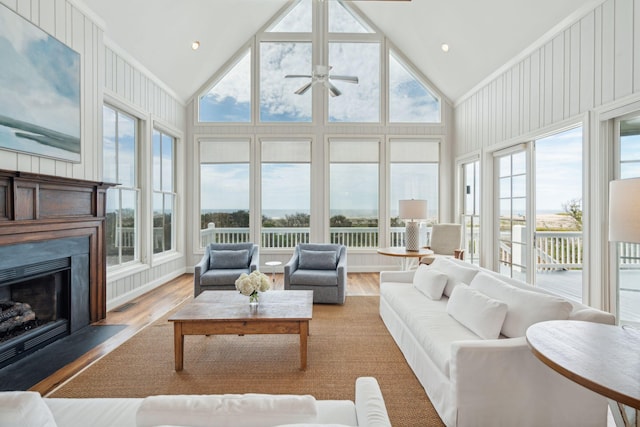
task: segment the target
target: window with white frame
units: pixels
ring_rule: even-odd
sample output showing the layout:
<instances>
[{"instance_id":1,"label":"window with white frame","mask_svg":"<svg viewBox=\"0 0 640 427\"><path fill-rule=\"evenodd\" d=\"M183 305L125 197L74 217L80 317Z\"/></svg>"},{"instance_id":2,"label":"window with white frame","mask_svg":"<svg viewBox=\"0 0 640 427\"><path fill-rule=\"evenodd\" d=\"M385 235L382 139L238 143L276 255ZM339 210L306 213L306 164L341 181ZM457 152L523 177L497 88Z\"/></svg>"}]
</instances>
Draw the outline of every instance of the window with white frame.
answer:
<instances>
[{"instance_id":1,"label":"window with white frame","mask_svg":"<svg viewBox=\"0 0 640 427\"><path fill-rule=\"evenodd\" d=\"M103 106L103 177L106 182L118 183L116 187L108 188L106 206L106 233L107 266L112 267L126 264L139 260L139 223L138 202L139 198L138 177L138 161L137 157L138 143L138 122L136 118L108 105Z\"/></svg>"},{"instance_id":2,"label":"window with white frame","mask_svg":"<svg viewBox=\"0 0 640 427\"><path fill-rule=\"evenodd\" d=\"M269 248L295 247L298 243L308 243L310 231L310 204L311 200L310 185L310 150L311 142L307 140L266 140L261 142L261 148L262 166L261 170L262 240L262 247Z\"/></svg>"},{"instance_id":3,"label":"window with white frame","mask_svg":"<svg viewBox=\"0 0 640 427\"><path fill-rule=\"evenodd\" d=\"M330 167L329 171L330 201L330 241L351 247L366 248L378 247L379 238L379 140L330 140Z\"/></svg>"},{"instance_id":4,"label":"window with white frame","mask_svg":"<svg viewBox=\"0 0 640 427\"><path fill-rule=\"evenodd\" d=\"M152 145L153 193L153 227L152 238L154 254L175 250L175 202L176 198L175 187L175 138L160 130L154 129Z\"/></svg>"},{"instance_id":5,"label":"window with white frame","mask_svg":"<svg viewBox=\"0 0 640 427\"><path fill-rule=\"evenodd\" d=\"M404 139L390 139L390 189L389 193L390 213L391 246L404 246L404 238L405 222L399 218L399 201L406 199L418 199L427 200L428 218L422 219L426 226L421 229L421 246L428 245L428 231L433 223L437 223L439 210L438 199L439 177L439 141L432 140Z\"/></svg>"},{"instance_id":6,"label":"window with white frame","mask_svg":"<svg viewBox=\"0 0 640 427\"><path fill-rule=\"evenodd\" d=\"M217 81L208 91L199 97L199 122L205 122L230 123L239 122L251 122L251 48L240 54L238 59Z\"/></svg>"},{"instance_id":7,"label":"window with white frame","mask_svg":"<svg viewBox=\"0 0 640 427\"><path fill-rule=\"evenodd\" d=\"M211 243L233 243L250 241L249 217L250 203L250 140L216 140L216 141L200 141L200 243L202 248Z\"/></svg>"}]
</instances>

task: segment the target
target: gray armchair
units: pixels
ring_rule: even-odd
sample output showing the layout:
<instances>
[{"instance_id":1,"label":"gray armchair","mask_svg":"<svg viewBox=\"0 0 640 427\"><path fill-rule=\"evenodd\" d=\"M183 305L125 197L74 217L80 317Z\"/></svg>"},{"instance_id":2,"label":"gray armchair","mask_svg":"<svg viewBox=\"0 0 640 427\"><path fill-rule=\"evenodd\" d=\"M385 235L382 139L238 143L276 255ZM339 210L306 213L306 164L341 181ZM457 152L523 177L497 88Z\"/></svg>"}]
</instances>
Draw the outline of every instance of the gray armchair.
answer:
<instances>
[{"instance_id":1,"label":"gray armchair","mask_svg":"<svg viewBox=\"0 0 640 427\"><path fill-rule=\"evenodd\" d=\"M238 243L220 244L212 243L206 247L204 255L200 262L195 266L194 275L194 297L198 296L203 290L235 290L235 282L242 273L249 273L257 269L259 265L259 249L258 245L251 243Z\"/></svg>"},{"instance_id":2,"label":"gray armchair","mask_svg":"<svg viewBox=\"0 0 640 427\"><path fill-rule=\"evenodd\" d=\"M313 303L331 303L344 304L346 295L347 271L347 246L336 244L299 244L295 249L293 256L284 267L284 290L313 290Z\"/></svg>"}]
</instances>

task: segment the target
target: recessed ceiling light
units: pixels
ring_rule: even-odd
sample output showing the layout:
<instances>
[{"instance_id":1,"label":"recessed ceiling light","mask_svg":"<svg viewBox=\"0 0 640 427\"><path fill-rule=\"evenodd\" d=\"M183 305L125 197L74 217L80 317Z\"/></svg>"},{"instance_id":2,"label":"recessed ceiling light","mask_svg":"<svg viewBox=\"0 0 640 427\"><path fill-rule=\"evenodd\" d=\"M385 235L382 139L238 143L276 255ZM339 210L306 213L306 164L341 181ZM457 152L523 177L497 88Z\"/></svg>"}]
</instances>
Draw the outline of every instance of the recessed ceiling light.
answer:
<instances>
[{"instance_id":1,"label":"recessed ceiling light","mask_svg":"<svg viewBox=\"0 0 640 427\"><path fill-rule=\"evenodd\" d=\"M447 52L449 51L449 45L445 43L444 42L441 46L442 51L446 53Z\"/></svg>"},{"instance_id":2,"label":"recessed ceiling light","mask_svg":"<svg viewBox=\"0 0 640 427\"><path fill-rule=\"evenodd\" d=\"M197 40L195 41L193 41L191 47L193 50L197 50L200 46L200 42Z\"/></svg>"}]
</instances>

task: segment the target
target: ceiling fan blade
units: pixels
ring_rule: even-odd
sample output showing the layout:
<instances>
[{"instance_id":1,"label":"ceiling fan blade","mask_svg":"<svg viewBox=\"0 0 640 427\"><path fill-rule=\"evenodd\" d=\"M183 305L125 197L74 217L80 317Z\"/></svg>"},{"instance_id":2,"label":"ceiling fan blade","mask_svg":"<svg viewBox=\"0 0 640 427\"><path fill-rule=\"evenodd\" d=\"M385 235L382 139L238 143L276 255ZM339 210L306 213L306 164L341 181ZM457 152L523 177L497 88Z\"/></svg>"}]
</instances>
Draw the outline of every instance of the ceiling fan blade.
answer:
<instances>
[{"instance_id":1,"label":"ceiling fan blade","mask_svg":"<svg viewBox=\"0 0 640 427\"><path fill-rule=\"evenodd\" d=\"M330 95L333 97L339 96L343 93L332 84L326 80L325 85L329 90Z\"/></svg>"},{"instance_id":2,"label":"ceiling fan blade","mask_svg":"<svg viewBox=\"0 0 640 427\"><path fill-rule=\"evenodd\" d=\"M339 80L357 84L359 81L358 77L354 76L338 75L329 75L329 79L335 80Z\"/></svg>"},{"instance_id":3,"label":"ceiling fan blade","mask_svg":"<svg viewBox=\"0 0 640 427\"><path fill-rule=\"evenodd\" d=\"M291 75L286 75L283 77L288 78L312 78L312 76L310 75L305 75L289 74Z\"/></svg>"},{"instance_id":4,"label":"ceiling fan blade","mask_svg":"<svg viewBox=\"0 0 640 427\"><path fill-rule=\"evenodd\" d=\"M310 82L304 85L294 92L295 94L300 95L304 94L306 92L310 89L313 84L313 82Z\"/></svg>"}]
</instances>

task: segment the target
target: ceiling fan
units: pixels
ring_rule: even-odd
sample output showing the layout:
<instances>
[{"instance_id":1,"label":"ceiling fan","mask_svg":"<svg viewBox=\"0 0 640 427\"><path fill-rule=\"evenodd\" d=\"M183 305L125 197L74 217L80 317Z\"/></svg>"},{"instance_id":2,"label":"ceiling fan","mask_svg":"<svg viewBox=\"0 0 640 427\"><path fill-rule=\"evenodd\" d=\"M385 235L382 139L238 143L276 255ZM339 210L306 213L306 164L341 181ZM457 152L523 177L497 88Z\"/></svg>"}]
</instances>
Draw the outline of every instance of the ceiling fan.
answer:
<instances>
[{"instance_id":1,"label":"ceiling fan","mask_svg":"<svg viewBox=\"0 0 640 427\"><path fill-rule=\"evenodd\" d=\"M316 65L311 75L299 75L295 74L285 75L285 78L309 78L312 80L302 86L293 93L301 95L308 91L314 84L322 83L329 90L331 97L340 96L342 92L330 81L333 80L337 80L344 81L349 83L358 84L359 80L357 76L336 75L330 74L331 66L320 65Z\"/></svg>"}]
</instances>

